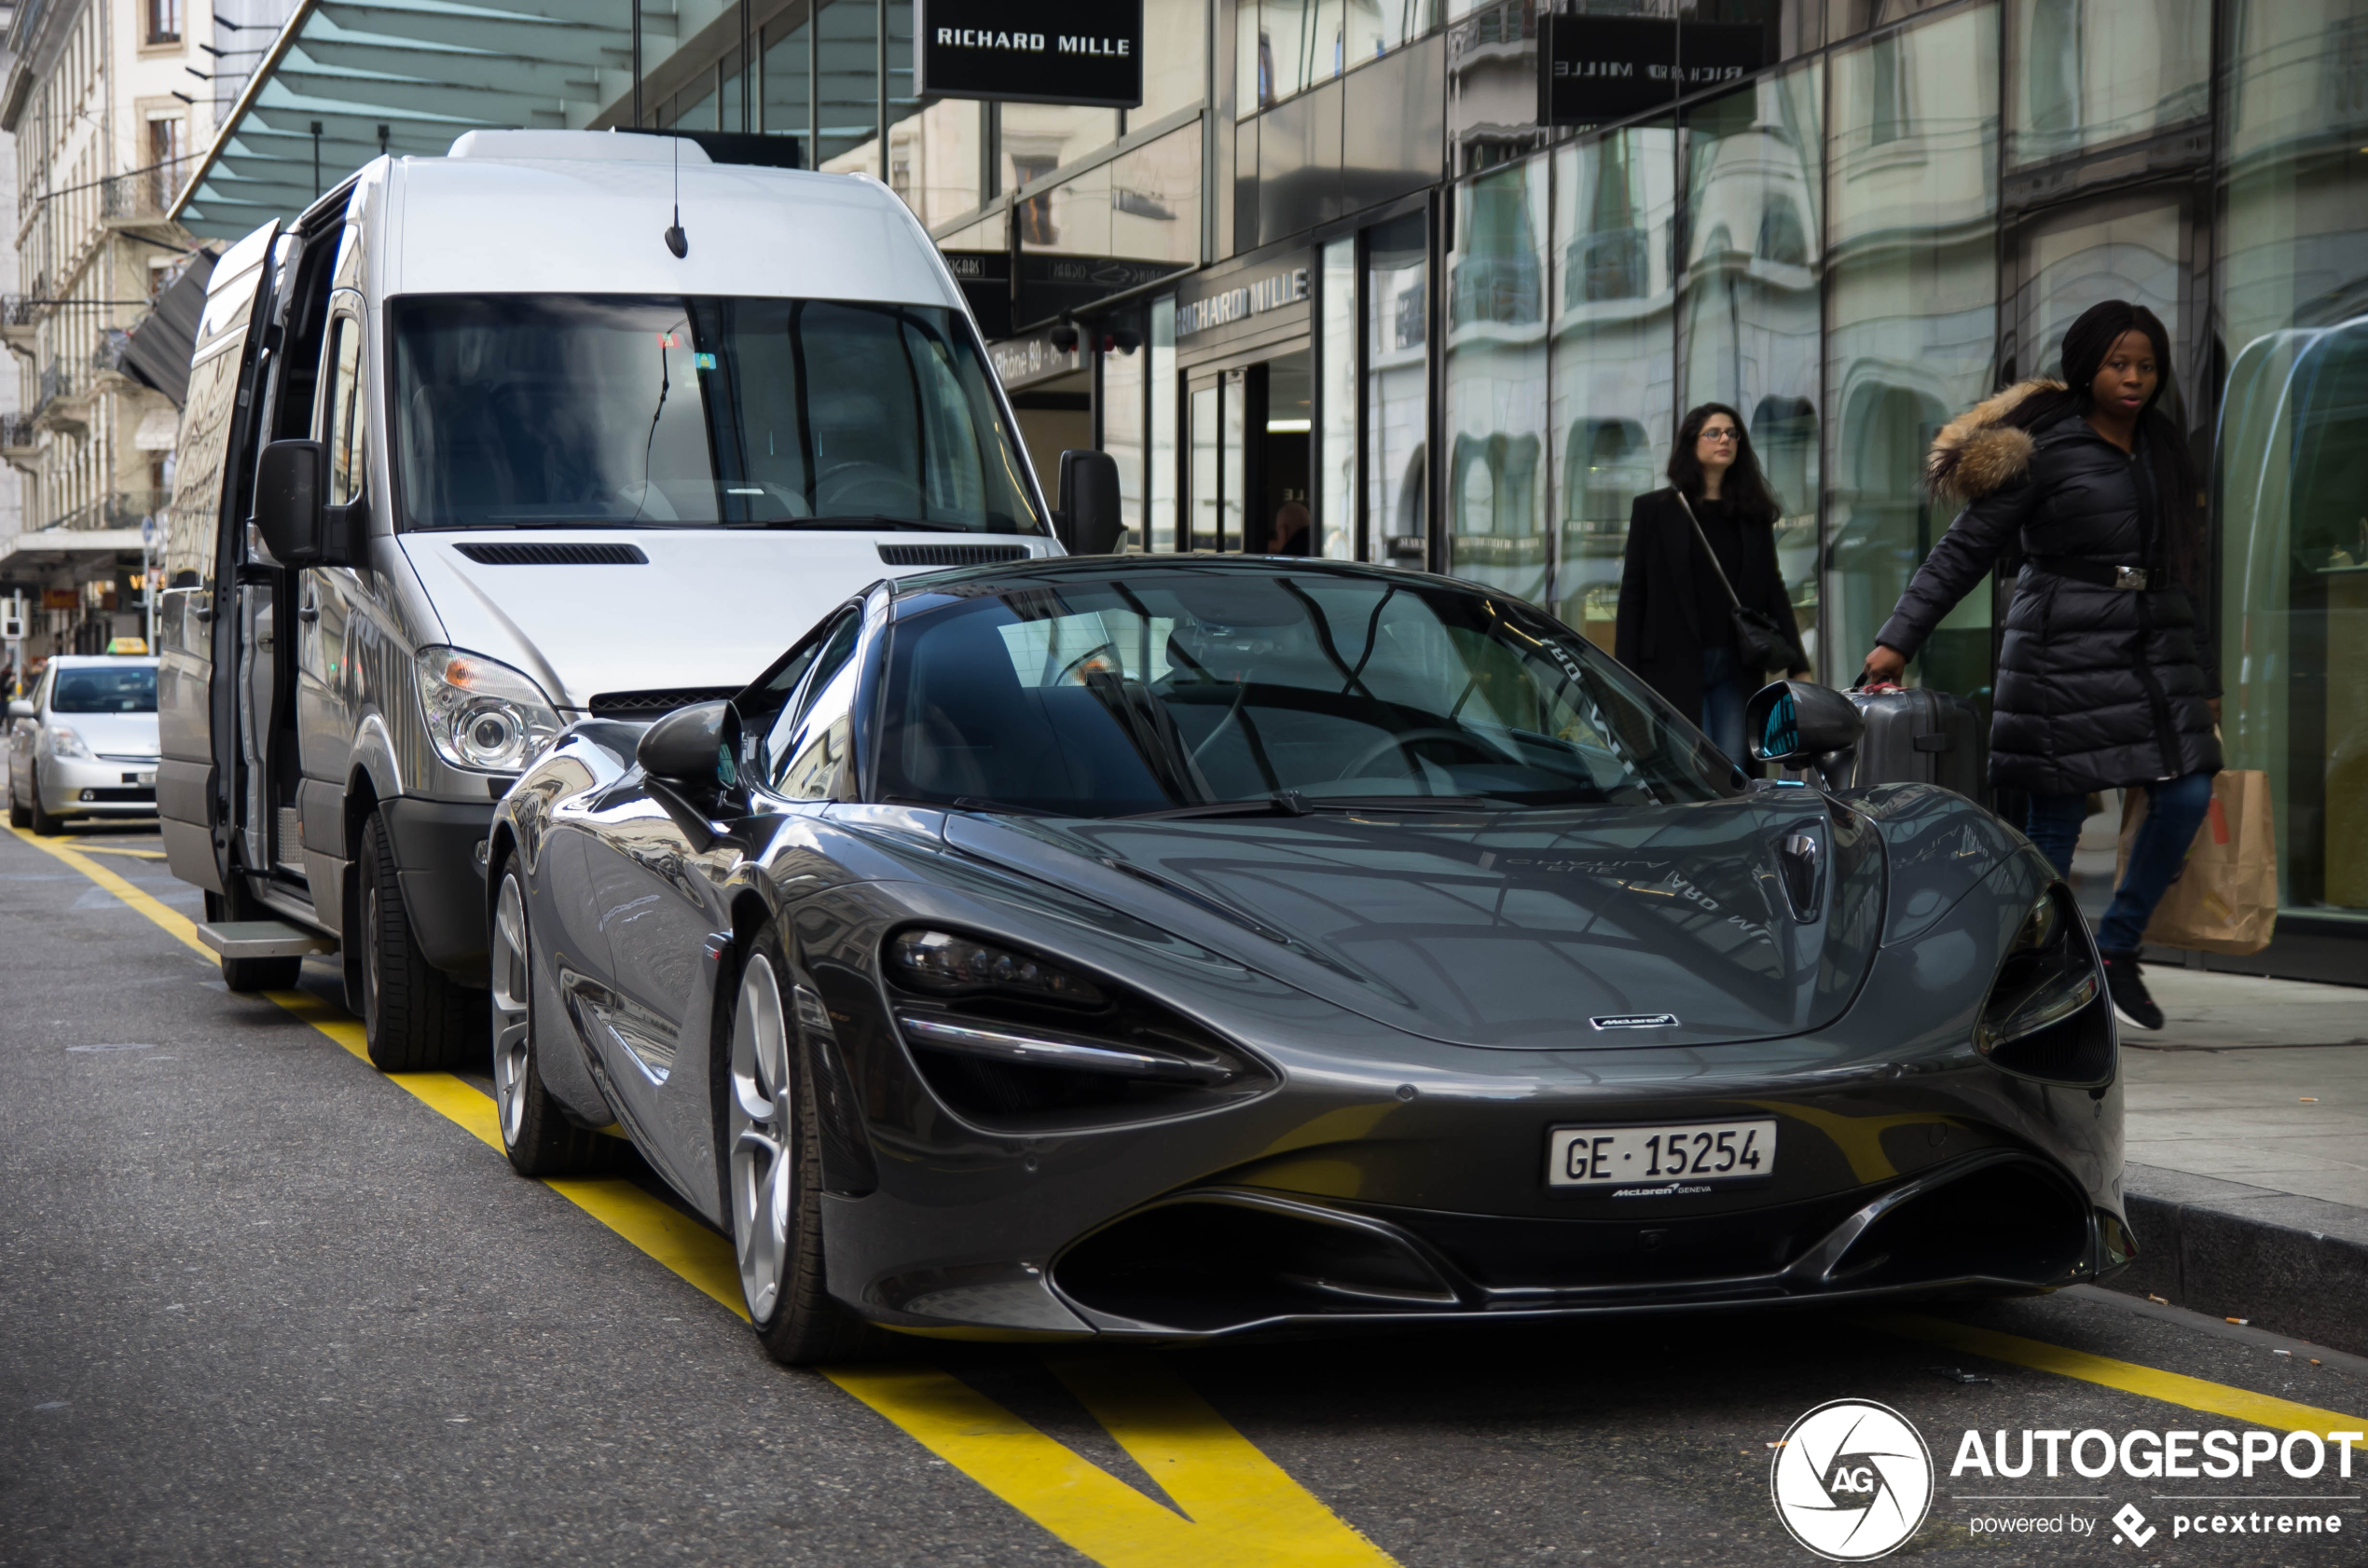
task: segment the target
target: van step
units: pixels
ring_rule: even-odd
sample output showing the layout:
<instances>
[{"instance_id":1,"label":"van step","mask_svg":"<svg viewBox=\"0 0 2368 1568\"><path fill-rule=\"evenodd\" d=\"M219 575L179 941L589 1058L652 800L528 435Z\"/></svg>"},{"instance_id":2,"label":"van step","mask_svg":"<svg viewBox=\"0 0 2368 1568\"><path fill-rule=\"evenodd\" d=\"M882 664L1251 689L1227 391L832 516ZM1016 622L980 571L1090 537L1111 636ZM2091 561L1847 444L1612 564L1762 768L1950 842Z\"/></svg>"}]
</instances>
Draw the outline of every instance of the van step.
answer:
<instances>
[{"instance_id":1,"label":"van step","mask_svg":"<svg viewBox=\"0 0 2368 1568\"><path fill-rule=\"evenodd\" d=\"M339 948L337 939L280 921L260 920L200 924L196 928L199 938L205 946L228 959L264 958L334 953Z\"/></svg>"}]
</instances>

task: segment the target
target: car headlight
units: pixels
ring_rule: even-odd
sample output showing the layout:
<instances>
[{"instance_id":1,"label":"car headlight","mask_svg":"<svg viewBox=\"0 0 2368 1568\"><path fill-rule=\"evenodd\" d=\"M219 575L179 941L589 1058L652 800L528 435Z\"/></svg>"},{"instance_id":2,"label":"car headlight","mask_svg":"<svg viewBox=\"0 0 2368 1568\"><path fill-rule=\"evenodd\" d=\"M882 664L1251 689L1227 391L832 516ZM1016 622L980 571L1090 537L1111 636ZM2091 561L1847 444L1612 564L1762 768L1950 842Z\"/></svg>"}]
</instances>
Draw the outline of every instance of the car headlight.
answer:
<instances>
[{"instance_id":1,"label":"car headlight","mask_svg":"<svg viewBox=\"0 0 2368 1568\"><path fill-rule=\"evenodd\" d=\"M891 980L913 990L947 997L996 993L1035 1000L1064 1002L1086 1008L1101 1008L1107 999L1102 990L1082 977L1032 956L944 931L918 928L899 933L888 943L887 957Z\"/></svg>"},{"instance_id":2,"label":"car headlight","mask_svg":"<svg viewBox=\"0 0 2368 1568\"><path fill-rule=\"evenodd\" d=\"M90 753L78 733L69 726L53 724L45 732L50 755L55 758L89 758Z\"/></svg>"},{"instance_id":3,"label":"car headlight","mask_svg":"<svg viewBox=\"0 0 2368 1568\"><path fill-rule=\"evenodd\" d=\"M491 659L449 647L428 647L418 653L415 667L422 710L431 740L441 756L456 767L494 772L517 772L560 731L561 722L542 690L525 674Z\"/></svg>"},{"instance_id":4,"label":"car headlight","mask_svg":"<svg viewBox=\"0 0 2368 1568\"><path fill-rule=\"evenodd\" d=\"M2100 974L2069 889L2058 883L2047 888L2031 908L2001 964L1976 1033L1976 1046L1986 1054L2060 1023L2096 1000L2101 989Z\"/></svg>"}]
</instances>

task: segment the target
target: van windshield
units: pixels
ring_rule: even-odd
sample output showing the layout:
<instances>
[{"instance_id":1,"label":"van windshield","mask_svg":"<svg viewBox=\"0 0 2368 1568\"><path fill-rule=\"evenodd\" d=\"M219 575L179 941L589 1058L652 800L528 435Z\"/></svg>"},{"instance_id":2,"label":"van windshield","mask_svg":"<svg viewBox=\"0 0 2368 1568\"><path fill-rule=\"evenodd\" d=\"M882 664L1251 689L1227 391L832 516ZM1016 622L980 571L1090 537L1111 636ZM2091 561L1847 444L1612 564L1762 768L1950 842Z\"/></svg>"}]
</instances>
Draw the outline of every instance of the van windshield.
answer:
<instances>
[{"instance_id":1,"label":"van windshield","mask_svg":"<svg viewBox=\"0 0 2368 1568\"><path fill-rule=\"evenodd\" d=\"M967 321L952 309L844 301L718 297L417 295L390 302L400 526L406 530L623 525L917 529L1005 533L1043 531L1016 443L991 389L990 373Z\"/></svg>"}]
</instances>

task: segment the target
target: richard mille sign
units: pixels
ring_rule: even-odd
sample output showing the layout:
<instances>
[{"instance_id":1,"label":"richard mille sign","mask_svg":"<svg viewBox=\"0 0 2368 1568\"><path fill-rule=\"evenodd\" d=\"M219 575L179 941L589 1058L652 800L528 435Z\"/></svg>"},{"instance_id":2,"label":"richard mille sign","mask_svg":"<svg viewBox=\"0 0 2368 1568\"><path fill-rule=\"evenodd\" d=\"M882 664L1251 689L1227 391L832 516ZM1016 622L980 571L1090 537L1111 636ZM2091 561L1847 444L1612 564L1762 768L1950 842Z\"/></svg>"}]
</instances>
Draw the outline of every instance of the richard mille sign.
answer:
<instances>
[{"instance_id":1,"label":"richard mille sign","mask_svg":"<svg viewBox=\"0 0 2368 1568\"><path fill-rule=\"evenodd\" d=\"M915 0L916 91L929 96L1133 108L1141 105L1142 0Z\"/></svg>"}]
</instances>

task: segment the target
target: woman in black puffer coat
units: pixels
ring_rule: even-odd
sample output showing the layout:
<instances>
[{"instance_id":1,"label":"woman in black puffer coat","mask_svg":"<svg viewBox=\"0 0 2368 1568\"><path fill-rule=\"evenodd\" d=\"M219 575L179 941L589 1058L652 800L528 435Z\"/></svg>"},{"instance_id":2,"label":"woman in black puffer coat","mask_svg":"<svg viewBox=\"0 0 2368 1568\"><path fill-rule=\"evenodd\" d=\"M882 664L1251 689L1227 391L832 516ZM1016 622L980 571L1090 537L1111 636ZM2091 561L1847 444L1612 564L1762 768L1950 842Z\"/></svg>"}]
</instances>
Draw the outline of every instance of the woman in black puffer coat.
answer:
<instances>
[{"instance_id":1,"label":"woman in black puffer coat","mask_svg":"<svg viewBox=\"0 0 2368 1568\"><path fill-rule=\"evenodd\" d=\"M2212 776L2221 768L2216 665L2203 646L2194 595L2202 554L2195 480L2176 427L2156 406L2168 363L2168 332L2149 309L2114 300L2089 309L2068 329L2062 351L2065 382L2029 381L1989 399L1943 430L1926 463L1932 490L1967 503L1908 585L1866 661L1866 679L1893 681L1943 618L2008 550L2025 557L2006 621L1995 688L1990 782L2030 796L2029 836L2067 876L2090 791L2143 787L2149 806L2122 883L2097 935L2115 1008L2133 1025L2157 1030L2163 1019L2141 982L2135 957L2152 912L2179 871L2210 800Z\"/></svg>"}]
</instances>

